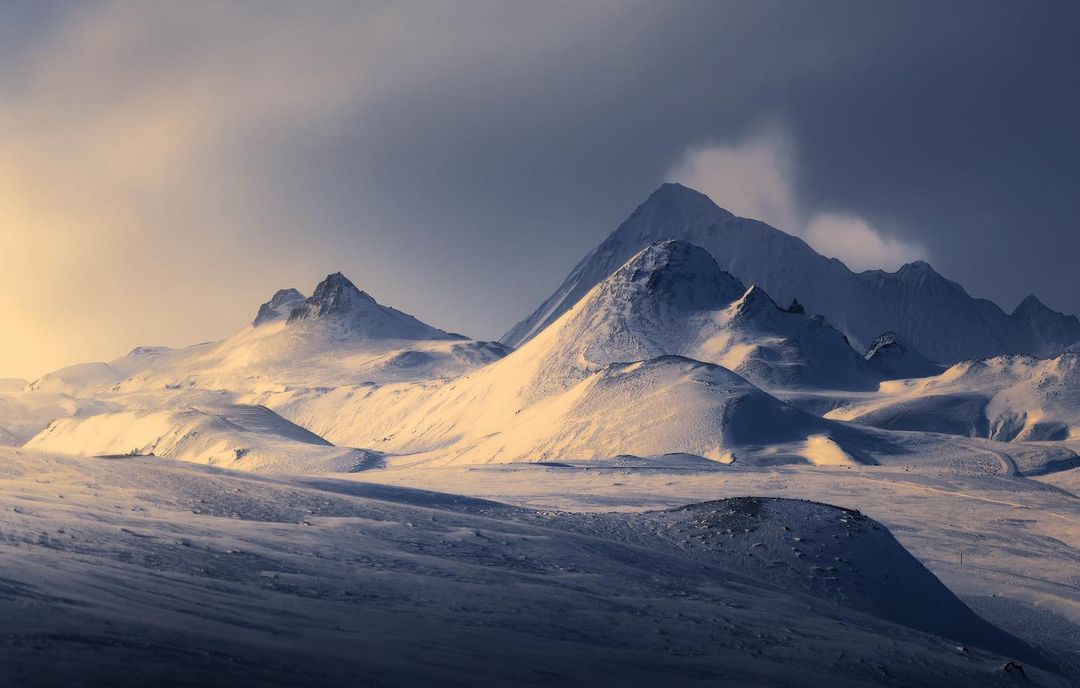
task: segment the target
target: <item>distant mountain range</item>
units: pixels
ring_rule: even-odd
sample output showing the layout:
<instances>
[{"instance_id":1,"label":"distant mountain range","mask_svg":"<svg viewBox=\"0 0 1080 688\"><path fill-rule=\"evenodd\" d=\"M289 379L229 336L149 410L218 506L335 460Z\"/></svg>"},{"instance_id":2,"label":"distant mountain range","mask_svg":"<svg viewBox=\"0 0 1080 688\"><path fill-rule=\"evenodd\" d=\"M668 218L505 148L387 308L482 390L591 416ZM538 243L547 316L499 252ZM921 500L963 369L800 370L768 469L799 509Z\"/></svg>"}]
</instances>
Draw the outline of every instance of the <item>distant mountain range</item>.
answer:
<instances>
[{"instance_id":1,"label":"distant mountain range","mask_svg":"<svg viewBox=\"0 0 1080 688\"><path fill-rule=\"evenodd\" d=\"M894 272L852 272L838 260L822 257L800 239L753 220L735 217L695 191L670 183L657 190L615 232L589 254L541 307L506 335L507 344L477 341L432 326L377 301L339 272L328 275L308 297L294 288L282 289L260 306L253 321L225 340L182 348L140 347L113 361L71 365L0 396L0 442L17 445L49 427L38 439L54 451L140 451L262 469L311 464L349 471L387 460L446 463L588 460L765 464L803 462L855 465L889 460L906 439L876 432L918 430L1001 439L1067 440L1080 435L1074 356L1059 353L1080 339L1080 320L1051 311L1031 296L1010 316L917 261ZM288 434L293 424L354 452L335 452ZM963 443L948 451L970 452Z\"/></svg>"},{"instance_id":2,"label":"distant mountain range","mask_svg":"<svg viewBox=\"0 0 1080 688\"><path fill-rule=\"evenodd\" d=\"M941 276L923 261L911 263L892 273L877 270L855 273L837 259L821 256L802 240L756 220L740 218L717 206L706 195L677 184L665 184L655 191L631 216L581 261L548 299L502 337L504 343L516 347L529 340L581 299L589 289L613 273L640 250L659 240L676 239L700 246L712 255L720 267L746 284L762 287L779 305L798 301L808 312L823 315L831 325L843 332L857 349L866 350L885 332L895 333L921 353L942 364L1006 354L1054 355L1080 340L1080 319L1050 310L1031 295L1010 316L990 300L971 297L960 285Z\"/></svg>"}]
</instances>

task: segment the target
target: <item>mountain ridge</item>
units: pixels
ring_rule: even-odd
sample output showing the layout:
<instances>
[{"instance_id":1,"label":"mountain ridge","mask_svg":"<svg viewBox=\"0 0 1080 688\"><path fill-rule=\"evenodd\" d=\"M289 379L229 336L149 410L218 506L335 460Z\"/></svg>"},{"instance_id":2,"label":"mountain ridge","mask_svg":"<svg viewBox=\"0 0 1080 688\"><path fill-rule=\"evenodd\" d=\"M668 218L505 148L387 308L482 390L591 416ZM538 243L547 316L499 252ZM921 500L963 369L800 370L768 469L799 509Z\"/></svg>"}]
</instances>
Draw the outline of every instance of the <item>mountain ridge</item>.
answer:
<instances>
[{"instance_id":1,"label":"mountain ridge","mask_svg":"<svg viewBox=\"0 0 1080 688\"><path fill-rule=\"evenodd\" d=\"M716 205L705 195L682 185L667 183L657 189L573 268L564 281L535 311L512 327L500 341L515 347L527 341L583 297L586 292L642 248L656 240L679 239L702 247L713 255L720 267L745 283L761 286L778 304L798 301L808 312L822 314L859 349L866 349L883 332L896 331L925 355L940 363L1018 353L1052 353L1059 342L1044 343L991 301L970 296L961 285L940 275L925 261L912 262L891 273L879 269L855 273L837 259L818 254L803 240L759 221L736 216Z\"/></svg>"}]
</instances>

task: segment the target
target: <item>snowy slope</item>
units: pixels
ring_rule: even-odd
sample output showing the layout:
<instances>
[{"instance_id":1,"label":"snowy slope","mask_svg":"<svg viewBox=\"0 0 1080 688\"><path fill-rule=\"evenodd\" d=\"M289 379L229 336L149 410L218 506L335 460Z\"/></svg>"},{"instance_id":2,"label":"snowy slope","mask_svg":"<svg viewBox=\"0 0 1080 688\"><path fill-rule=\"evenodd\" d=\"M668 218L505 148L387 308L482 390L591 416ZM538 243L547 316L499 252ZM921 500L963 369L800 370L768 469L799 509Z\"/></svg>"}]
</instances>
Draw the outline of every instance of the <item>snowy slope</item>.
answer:
<instances>
[{"instance_id":1,"label":"snowy slope","mask_svg":"<svg viewBox=\"0 0 1080 688\"><path fill-rule=\"evenodd\" d=\"M0 445L16 446L24 443L57 419L78 415L89 415L115 410L118 404L106 401L88 398L78 398L55 392L25 391L0 393Z\"/></svg>"},{"instance_id":2,"label":"snowy slope","mask_svg":"<svg viewBox=\"0 0 1080 688\"><path fill-rule=\"evenodd\" d=\"M1061 440L1080 438L1080 354L1067 353L1053 359L1039 359L1027 356L1008 356L956 364L937 377L884 383L881 392L867 400L834 410L827 417L885 428L909 430L922 430L983 437L1004 441Z\"/></svg>"},{"instance_id":3,"label":"snowy slope","mask_svg":"<svg viewBox=\"0 0 1080 688\"><path fill-rule=\"evenodd\" d=\"M222 405L151 411L120 411L78 418L66 418L57 421L26 444L26 448L82 456L156 455L242 470L262 470L304 472L330 472L363 470L379 463L379 455L375 452L336 447L314 434L284 419L262 406Z\"/></svg>"},{"instance_id":4,"label":"snowy slope","mask_svg":"<svg viewBox=\"0 0 1080 688\"><path fill-rule=\"evenodd\" d=\"M516 366L515 355L458 380L427 383L321 389L295 389L251 398L338 444L368 447L399 456L392 463L469 464L547 461L602 460L621 455L655 457L674 453L695 455L719 462L780 463L837 460L852 464L867 461L861 452L867 441L859 432L805 413L770 396L725 368L676 356L666 356L638 362L612 364L557 392L541 384L544 394L536 394L535 378ZM520 360L523 368L536 361Z\"/></svg>"},{"instance_id":5,"label":"snowy slope","mask_svg":"<svg viewBox=\"0 0 1080 688\"><path fill-rule=\"evenodd\" d=\"M10 507L0 511L0 549L5 565L0 607L9 641L0 645L0 659L13 685L220 685L241 686L470 685L1011 686L1017 680L1001 670L1009 659L1027 660L1026 654L993 654L978 644L991 634L874 522L821 504L725 500L664 513L607 515L544 513L446 494L322 479L306 480L247 475L157 459L81 460L0 449L0 490ZM925 607L956 611L956 635L946 639L897 623L883 614L896 585L890 566ZM844 538L836 573L814 570L818 542L798 543L806 557L796 557L780 538L813 532L820 526ZM722 550L737 543L749 547L760 538L771 548L739 556L760 561L757 569ZM1026 662L1025 671L1034 685L1057 687L1067 683ZM826 588L829 576L869 608L857 611ZM722 530L736 524L753 530L729 539Z\"/></svg>"},{"instance_id":6,"label":"snowy slope","mask_svg":"<svg viewBox=\"0 0 1080 688\"><path fill-rule=\"evenodd\" d=\"M866 441L858 432L812 416L781 402L714 360L773 383L798 384L813 380L877 385L864 371L865 361L822 319L780 310L759 289L746 290L704 251L683 242L666 241L645 248L542 333L506 357L459 378L410 384L316 387L299 385L252 394L244 400L269 406L287 418L341 445L370 447L391 454L409 454L397 462L474 463L563 460L601 460L620 455L654 457L680 452L722 462L741 461L772 463L795 461L857 463L871 461L862 454Z\"/></svg>"},{"instance_id":7,"label":"snowy slope","mask_svg":"<svg viewBox=\"0 0 1080 688\"><path fill-rule=\"evenodd\" d=\"M1054 346L1033 336L991 302L970 297L961 286L940 276L924 262L909 264L893 274L875 270L856 275L838 260L820 256L803 241L758 221L737 217L720 208L702 194L677 184L665 184L650 196L631 216L573 269L561 286L536 311L509 331L502 341L517 347L557 319L593 287L615 271L641 249L658 240L679 239L702 247L714 256L721 268L748 284L759 285L779 303L786 304L796 299L811 313L822 314L861 350L867 348L882 332L895 331L932 359L947 362L1026 351L1035 353Z\"/></svg>"},{"instance_id":8,"label":"snowy slope","mask_svg":"<svg viewBox=\"0 0 1080 688\"><path fill-rule=\"evenodd\" d=\"M109 364L102 362L91 362L65 367L43 375L29 384L27 391L48 392L66 394L77 394L85 390L106 390L122 378L121 373L114 369Z\"/></svg>"}]
</instances>

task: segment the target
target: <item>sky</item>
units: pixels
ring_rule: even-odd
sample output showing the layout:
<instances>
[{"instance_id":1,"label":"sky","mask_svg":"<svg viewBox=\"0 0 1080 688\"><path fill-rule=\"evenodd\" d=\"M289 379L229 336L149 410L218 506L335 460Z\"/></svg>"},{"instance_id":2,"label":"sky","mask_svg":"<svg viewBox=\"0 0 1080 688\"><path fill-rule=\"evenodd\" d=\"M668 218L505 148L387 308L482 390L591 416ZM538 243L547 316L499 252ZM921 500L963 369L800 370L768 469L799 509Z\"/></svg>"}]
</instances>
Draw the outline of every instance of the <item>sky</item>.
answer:
<instances>
[{"instance_id":1,"label":"sky","mask_svg":"<svg viewBox=\"0 0 1080 688\"><path fill-rule=\"evenodd\" d=\"M273 2L70 2L8 0L0 12L0 376L31 378L67 363L114 358L137 345L182 345L225 337L248 322L276 289L293 286L308 294L324 275L340 270L377 299L442 328L496 339L556 288L568 271L664 180L693 185L736 214L764 219L859 270L927 259L939 272L1010 310L1030 292L1058 311L1080 312L1076 265L1080 263L1080 42L1075 40L1080 4L1062 2L721 2Z\"/></svg>"}]
</instances>

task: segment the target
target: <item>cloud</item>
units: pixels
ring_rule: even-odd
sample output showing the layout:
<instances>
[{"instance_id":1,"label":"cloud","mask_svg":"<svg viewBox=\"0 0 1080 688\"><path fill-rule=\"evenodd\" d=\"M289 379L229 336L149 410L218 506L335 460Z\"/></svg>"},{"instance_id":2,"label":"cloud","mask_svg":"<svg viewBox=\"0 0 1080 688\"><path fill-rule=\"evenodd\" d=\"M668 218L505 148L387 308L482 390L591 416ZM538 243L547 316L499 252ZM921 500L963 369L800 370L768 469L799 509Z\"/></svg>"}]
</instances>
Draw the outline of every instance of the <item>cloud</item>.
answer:
<instances>
[{"instance_id":1,"label":"cloud","mask_svg":"<svg viewBox=\"0 0 1080 688\"><path fill-rule=\"evenodd\" d=\"M701 191L722 207L740 216L757 219L802 238L822 254L841 259L854 270L878 268L894 269L908 262L926 258L926 249L919 244L887 235L864 218L848 212L834 211L808 213L800 207L795 187L792 143L786 132L776 124L768 124L738 143L694 147L686 151L680 160L668 172L667 178Z\"/></svg>"},{"instance_id":2,"label":"cloud","mask_svg":"<svg viewBox=\"0 0 1080 688\"><path fill-rule=\"evenodd\" d=\"M883 268L893 269L903 264L926 258L926 250L919 244L905 242L885 235L870 225L864 218L838 213L820 213L814 215L803 229L802 237L821 253L839 258L855 269Z\"/></svg>"},{"instance_id":3,"label":"cloud","mask_svg":"<svg viewBox=\"0 0 1080 688\"><path fill-rule=\"evenodd\" d=\"M520 102L536 85L525 77L554 59L573 64L576 46L609 29L613 17L633 14L633 7L555 3L513 6L432 2L252 3L193 2L136 4L109 0L60 9L38 26L34 41L0 44L0 309L15 334L0 341L0 373L31 376L77 360L110 359L137 344L181 345L226 335L251 317L251 310L281 286L309 289L319 277L338 269L363 275L363 287L394 305L426 317L424 309L450 291L407 275L430 253L429 264L450 262L394 235L407 223L387 210L425 205L423 197L442 193L437 178L428 189L393 183L395 172L423 170L469 127L490 131L483 117L516 123L521 118L500 116L501 100ZM451 153L455 167L481 146ZM485 167L469 159L470 170Z\"/></svg>"}]
</instances>

